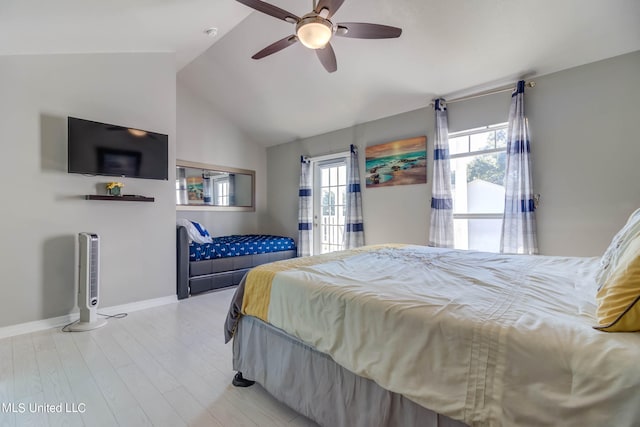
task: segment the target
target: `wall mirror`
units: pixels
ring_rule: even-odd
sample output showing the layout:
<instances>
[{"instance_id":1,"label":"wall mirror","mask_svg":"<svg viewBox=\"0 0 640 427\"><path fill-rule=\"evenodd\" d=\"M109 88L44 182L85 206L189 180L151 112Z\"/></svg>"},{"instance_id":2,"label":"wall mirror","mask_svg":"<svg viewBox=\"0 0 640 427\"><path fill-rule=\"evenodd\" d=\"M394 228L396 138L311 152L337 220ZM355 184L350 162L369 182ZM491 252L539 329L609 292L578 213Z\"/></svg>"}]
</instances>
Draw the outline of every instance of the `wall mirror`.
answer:
<instances>
[{"instance_id":1,"label":"wall mirror","mask_svg":"<svg viewBox=\"0 0 640 427\"><path fill-rule=\"evenodd\" d=\"M181 160L176 160L176 200L177 210L222 210L255 211L255 171L251 170L225 167Z\"/></svg>"}]
</instances>

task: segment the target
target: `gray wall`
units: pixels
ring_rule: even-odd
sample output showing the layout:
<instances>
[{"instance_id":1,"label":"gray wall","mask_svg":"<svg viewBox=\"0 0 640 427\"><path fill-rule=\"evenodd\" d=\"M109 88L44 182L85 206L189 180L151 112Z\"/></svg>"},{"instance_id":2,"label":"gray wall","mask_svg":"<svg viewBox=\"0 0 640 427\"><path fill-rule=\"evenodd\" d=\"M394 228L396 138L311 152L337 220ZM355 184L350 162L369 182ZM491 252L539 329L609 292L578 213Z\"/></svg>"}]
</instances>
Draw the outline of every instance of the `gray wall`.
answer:
<instances>
[{"instance_id":1,"label":"gray wall","mask_svg":"<svg viewBox=\"0 0 640 427\"><path fill-rule=\"evenodd\" d=\"M177 159L199 162L222 166L256 170L256 212L186 211L177 211L177 217L194 220L204 224L213 236L236 234L259 233L261 222L267 211L266 194L266 149L250 140L232 123L225 118L222 113L201 97L193 93L181 79L179 74L177 86Z\"/></svg>"},{"instance_id":2,"label":"gray wall","mask_svg":"<svg viewBox=\"0 0 640 427\"><path fill-rule=\"evenodd\" d=\"M526 93L526 111L529 118L532 137L534 190L543 196L537 213L540 250L542 254L588 256L600 255L614 234L634 209L640 207L640 170L637 166L640 150L636 128L640 113L640 52L629 54L536 78L537 86ZM428 175L431 181L434 123L432 109L425 108L322 135L272 147L267 150L268 172L268 208L271 232L297 237L297 193L300 155L317 155L346 150L351 142L361 149L361 174L364 169L364 147L411 136L427 135L429 156ZM429 210L431 182L427 184L369 189L363 188L363 203L366 243L400 242L426 244L428 237ZM449 104L449 123L451 132L507 121L510 97L508 92L462 102Z\"/></svg>"},{"instance_id":3,"label":"gray wall","mask_svg":"<svg viewBox=\"0 0 640 427\"><path fill-rule=\"evenodd\" d=\"M282 234L297 238L297 198L300 167L300 155L316 156L336 152L348 151L350 143L357 145L360 150L360 163L361 176L364 169L364 148L368 145L374 145L396 139L427 134L428 146L432 147L429 129L433 129L433 117L424 110L414 111L291 143L271 147L267 150L268 172L268 203L272 231L277 234ZM425 244L428 231L428 222L425 217L430 200L430 187L426 184L369 189L363 188L363 203L366 243L399 242ZM432 159L429 159L428 170L432 168Z\"/></svg>"},{"instance_id":4,"label":"gray wall","mask_svg":"<svg viewBox=\"0 0 640 427\"><path fill-rule=\"evenodd\" d=\"M536 188L542 196L538 217L541 248L545 253L587 255L601 255L615 232L622 226L631 212L640 207L640 137L637 130L640 117L640 51L634 53L576 68L568 72L556 73L539 80L541 85L529 92L528 116L531 124L532 138L536 146L533 157L533 169Z\"/></svg>"},{"instance_id":5,"label":"gray wall","mask_svg":"<svg viewBox=\"0 0 640 427\"><path fill-rule=\"evenodd\" d=\"M68 314L76 309L75 245L77 232L97 232L101 237L101 307L111 306L175 294L175 233L172 225L175 217L174 168L169 168L169 181L118 178L125 184L125 193L140 194L155 197L155 203L85 201L82 195L103 193L104 183L112 181L109 177L93 177L67 173L67 115L144 129L169 134L169 164L175 162L175 62L172 54L80 54L70 55L0 56L0 143L2 147L0 226L0 278L0 327Z\"/></svg>"}]
</instances>

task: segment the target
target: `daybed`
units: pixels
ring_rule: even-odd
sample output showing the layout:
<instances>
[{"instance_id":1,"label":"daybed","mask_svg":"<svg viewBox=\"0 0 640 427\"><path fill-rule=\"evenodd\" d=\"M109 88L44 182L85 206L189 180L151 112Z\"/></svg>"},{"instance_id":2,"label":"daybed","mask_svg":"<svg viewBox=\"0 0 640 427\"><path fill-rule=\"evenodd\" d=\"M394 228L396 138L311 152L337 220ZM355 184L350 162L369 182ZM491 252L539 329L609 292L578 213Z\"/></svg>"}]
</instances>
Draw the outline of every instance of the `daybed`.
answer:
<instances>
[{"instance_id":1,"label":"daybed","mask_svg":"<svg viewBox=\"0 0 640 427\"><path fill-rule=\"evenodd\" d=\"M501 255L430 248L411 245L385 245L273 263L252 269L237 289L224 327L227 341L233 338L233 367L245 378L257 381L277 399L324 426L606 426L631 426L640 424L640 335L635 333L607 333L597 329L596 277L606 282L597 293L608 286L606 269L616 255L607 257L604 267L598 258Z\"/></svg>"},{"instance_id":2,"label":"daybed","mask_svg":"<svg viewBox=\"0 0 640 427\"><path fill-rule=\"evenodd\" d=\"M187 230L184 226L177 226L177 293L178 299L183 299L191 295L216 289L238 285L248 270L253 267L270 262L296 257L296 246L292 239L279 236L259 235L227 236L214 238L212 243L194 243L189 237Z\"/></svg>"}]
</instances>

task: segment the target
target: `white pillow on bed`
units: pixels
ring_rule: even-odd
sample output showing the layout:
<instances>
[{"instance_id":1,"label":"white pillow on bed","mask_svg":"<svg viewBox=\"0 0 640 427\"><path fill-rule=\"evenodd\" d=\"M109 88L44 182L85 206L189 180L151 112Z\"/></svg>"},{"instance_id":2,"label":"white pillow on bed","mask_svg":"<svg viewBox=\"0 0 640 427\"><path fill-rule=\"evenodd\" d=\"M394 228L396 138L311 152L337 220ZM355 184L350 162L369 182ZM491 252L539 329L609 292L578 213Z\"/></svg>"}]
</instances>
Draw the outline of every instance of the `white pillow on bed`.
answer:
<instances>
[{"instance_id":1,"label":"white pillow on bed","mask_svg":"<svg viewBox=\"0 0 640 427\"><path fill-rule=\"evenodd\" d=\"M596 313L598 324L595 328L609 332L640 332L640 231L621 246L621 252L613 257L609 268L610 272L604 284L599 289L596 295L597 307Z\"/></svg>"},{"instance_id":2,"label":"white pillow on bed","mask_svg":"<svg viewBox=\"0 0 640 427\"><path fill-rule=\"evenodd\" d=\"M178 226L182 226L186 228L189 238L192 241L199 244L212 243L212 239L209 233L204 226L196 222L185 219L177 219L176 222Z\"/></svg>"},{"instance_id":3,"label":"white pillow on bed","mask_svg":"<svg viewBox=\"0 0 640 427\"><path fill-rule=\"evenodd\" d=\"M613 237L612 241L600 260L600 267L596 275L596 281L598 285L598 288L601 288L607 280L611 274L611 266L616 263L617 259L624 250L629 244L632 239L640 232L640 209L636 209L629 217L624 227Z\"/></svg>"}]
</instances>

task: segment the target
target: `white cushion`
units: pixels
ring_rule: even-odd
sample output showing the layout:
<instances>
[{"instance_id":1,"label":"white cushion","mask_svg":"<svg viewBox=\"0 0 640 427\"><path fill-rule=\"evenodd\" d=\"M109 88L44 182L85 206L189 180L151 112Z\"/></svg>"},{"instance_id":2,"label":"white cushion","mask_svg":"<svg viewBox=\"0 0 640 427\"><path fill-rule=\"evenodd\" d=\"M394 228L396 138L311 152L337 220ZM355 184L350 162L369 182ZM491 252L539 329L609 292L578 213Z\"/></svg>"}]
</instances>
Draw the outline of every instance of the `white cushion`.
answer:
<instances>
[{"instance_id":1,"label":"white cushion","mask_svg":"<svg viewBox=\"0 0 640 427\"><path fill-rule=\"evenodd\" d=\"M204 226L198 223L185 219L177 219L176 222L178 226L182 226L186 228L190 241L201 244L212 243L212 239L209 233ZM194 224L198 224L198 226L203 230L202 234Z\"/></svg>"},{"instance_id":2,"label":"white cushion","mask_svg":"<svg viewBox=\"0 0 640 427\"><path fill-rule=\"evenodd\" d=\"M598 290L602 287L609 277L611 273L611 265L616 263L617 259L635 236L640 233L640 209L636 209L629 217L625 225L613 238L609 246L601 258L600 263L600 267L596 275L596 281L598 285Z\"/></svg>"}]
</instances>

